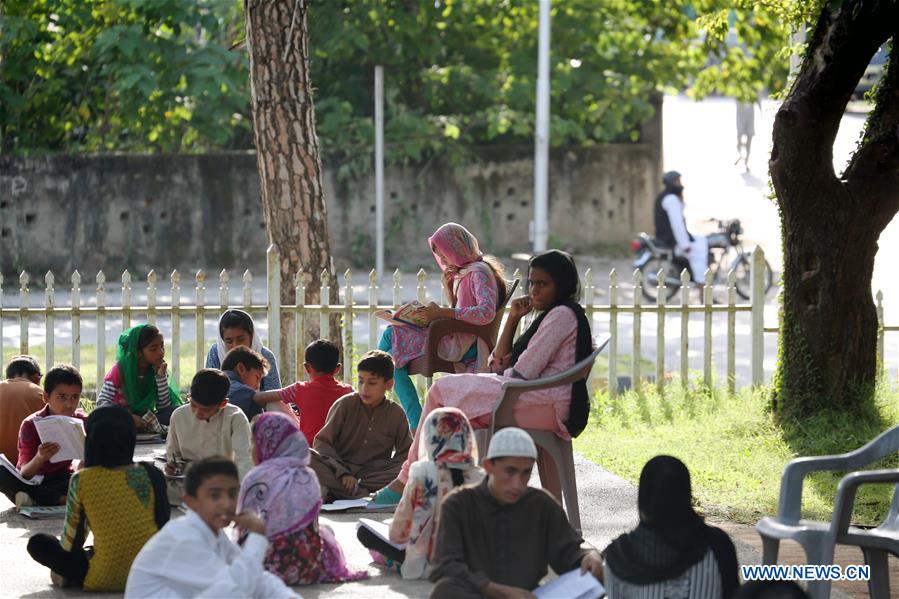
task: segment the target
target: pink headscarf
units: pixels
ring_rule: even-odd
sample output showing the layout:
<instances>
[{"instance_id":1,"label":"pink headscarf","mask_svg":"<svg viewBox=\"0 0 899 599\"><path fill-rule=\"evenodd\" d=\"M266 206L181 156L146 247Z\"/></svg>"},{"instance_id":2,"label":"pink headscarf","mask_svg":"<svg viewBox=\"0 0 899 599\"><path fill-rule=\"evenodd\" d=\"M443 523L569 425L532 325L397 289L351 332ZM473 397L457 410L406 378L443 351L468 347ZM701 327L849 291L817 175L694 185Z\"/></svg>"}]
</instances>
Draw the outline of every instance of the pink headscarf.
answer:
<instances>
[{"instance_id":1,"label":"pink headscarf","mask_svg":"<svg viewBox=\"0 0 899 599\"><path fill-rule=\"evenodd\" d=\"M294 420L283 414L275 412L265 412L255 419L252 429L254 444L254 460L257 466L248 473L241 484L237 510L256 510L266 522L267 536L270 540L304 528L317 517L322 503L320 485L314 472L308 467L311 458L308 443Z\"/></svg>"},{"instance_id":2,"label":"pink headscarf","mask_svg":"<svg viewBox=\"0 0 899 599\"><path fill-rule=\"evenodd\" d=\"M442 270L453 270L458 271L473 262L480 262L482 258L477 239L463 226L455 223L445 223L428 239L429 246ZM437 254L437 249L450 263L445 263Z\"/></svg>"}]
</instances>

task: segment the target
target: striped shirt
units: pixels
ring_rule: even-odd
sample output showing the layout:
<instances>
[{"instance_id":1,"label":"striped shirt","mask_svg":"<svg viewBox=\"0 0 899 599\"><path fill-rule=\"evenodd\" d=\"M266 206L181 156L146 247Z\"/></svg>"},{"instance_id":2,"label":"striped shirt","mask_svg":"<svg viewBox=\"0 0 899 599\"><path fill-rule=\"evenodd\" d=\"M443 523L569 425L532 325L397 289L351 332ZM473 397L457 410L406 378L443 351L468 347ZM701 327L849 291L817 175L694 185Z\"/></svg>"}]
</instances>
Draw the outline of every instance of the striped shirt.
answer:
<instances>
[{"instance_id":1,"label":"striped shirt","mask_svg":"<svg viewBox=\"0 0 899 599\"><path fill-rule=\"evenodd\" d=\"M97 407L108 405L121 405L127 407L127 400L124 389L117 387L113 380L108 375L98 394L97 401ZM164 411L171 407L171 401L169 388L167 378L165 374L156 374L155 378L157 390L157 399L155 411Z\"/></svg>"},{"instance_id":2,"label":"striped shirt","mask_svg":"<svg viewBox=\"0 0 899 599\"><path fill-rule=\"evenodd\" d=\"M606 561L604 565L604 583L608 599L714 599L722 597L722 584L720 570L711 547L702 559L676 578L646 585L639 585L617 578Z\"/></svg>"}]
</instances>

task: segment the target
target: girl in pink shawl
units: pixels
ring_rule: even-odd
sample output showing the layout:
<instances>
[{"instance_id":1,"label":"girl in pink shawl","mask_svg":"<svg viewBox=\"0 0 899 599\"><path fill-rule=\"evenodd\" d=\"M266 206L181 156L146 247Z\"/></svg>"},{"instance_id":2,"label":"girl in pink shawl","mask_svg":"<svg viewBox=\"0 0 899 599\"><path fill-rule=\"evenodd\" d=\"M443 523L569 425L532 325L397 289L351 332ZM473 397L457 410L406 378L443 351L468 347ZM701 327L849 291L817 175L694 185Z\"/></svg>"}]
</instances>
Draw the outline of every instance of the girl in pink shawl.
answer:
<instances>
[{"instance_id":1,"label":"girl in pink shawl","mask_svg":"<svg viewBox=\"0 0 899 599\"><path fill-rule=\"evenodd\" d=\"M309 468L310 454L308 443L295 422L285 415L275 412L266 412L255 418L252 431L255 467L247 474L242 483L238 500L238 511L253 510L259 513L266 523L269 544L264 563L266 569L282 579L289 586L318 583L352 581L369 577L367 572L355 572L348 569L341 549L330 528L318 524L318 516L322 502L320 486L315 473ZM243 538L248 533L239 529L238 535Z\"/></svg>"},{"instance_id":2,"label":"girl in pink shawl","mask_svg":"<svg viewBox=\"0 0 899 599\"><path fill-rule=\"evenodd\" d=\"M482 255L476 238L463 226L455 223L448 223L441 226L428 240L429 246L441 270L444 289L451 307L442 307L432 301L424 308L424 316L429 322L439 318L453 318L477 325L488 324L494 319L497 307L504 302L505 287L502 266L494 257ZM417 428L421 413L421 405L415 388L408 374L408 363L424 354L427 330L416 327L390 325L379 341L379 349L391 353L395 364L394 391L406 413L413 432ZM486 370L489 353L485 343L474 335L461 333L447 336L441 340L438 351L441 358L456 363L457 372L476 372Z\"/></svg>"}]
</instances>

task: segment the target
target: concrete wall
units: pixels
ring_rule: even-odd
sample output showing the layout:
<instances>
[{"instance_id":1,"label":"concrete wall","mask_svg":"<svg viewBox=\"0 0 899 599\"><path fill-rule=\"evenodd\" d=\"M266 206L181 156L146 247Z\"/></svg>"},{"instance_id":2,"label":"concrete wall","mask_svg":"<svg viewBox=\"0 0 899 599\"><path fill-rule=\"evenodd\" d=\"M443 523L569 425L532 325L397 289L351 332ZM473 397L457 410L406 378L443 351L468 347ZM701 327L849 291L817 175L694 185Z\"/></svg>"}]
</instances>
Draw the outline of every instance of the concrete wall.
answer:
<instances>
[{"instance_id":1,"label":"concrete wall","mask_svg":"<svg viewBox=\"0 0 899 599\"><path fill-rule=\"evenodd\" d=\"M254 153L238 152L202 155L95 155L0 158L0 267L7 278L24 269L35 275L51 270L67 279L74 267L90 277L101 267L112 281L126 268L141 279L149 269L240 269L264 270L266 241ZM465 223L479 238L483 250L501 255L529 249L528 228L533 211L533 149L505 148L484 154L480 163L456 169L433 163L427 167L389 168L386 174L387 264L410 267L430 260L425 238L444 221ZM550 169L550 243L584 252L604 244L626 242L636 230L651 228L651 205L659 177L661 140L657 137L651 143L602 145L594 148L553 151ZM347 182L337 182L334 170L326 169L325 182L332 250L339 267L349 263L370 268L374 260L374 175Z\"/></svg>"}]
</instances>

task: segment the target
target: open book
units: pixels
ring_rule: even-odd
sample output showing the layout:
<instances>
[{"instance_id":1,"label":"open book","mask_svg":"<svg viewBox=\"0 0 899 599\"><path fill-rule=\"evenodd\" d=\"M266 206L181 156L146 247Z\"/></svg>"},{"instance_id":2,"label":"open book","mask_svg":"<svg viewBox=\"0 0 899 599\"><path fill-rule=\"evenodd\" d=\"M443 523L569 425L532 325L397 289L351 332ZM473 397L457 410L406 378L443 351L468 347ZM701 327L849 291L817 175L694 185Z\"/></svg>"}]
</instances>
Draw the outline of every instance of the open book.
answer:
<instances>
[{"instance_id":1,"label":"open book","mask_svg":"<svg viewBox=\"0 0 899 599\"><path fill-rule=\"evenodd\" d=\"M357 530L361 527L366 528L380 539L399 550L405 549L406 544L391 543L389 536L389 521L381 522L366 518L360 518L356 525Z\"/></svg>"},{"instance_id":2,"label":"open book","mask_svg":"<svg viewBox=\"0 0 899 599\"><path fill-rule=\"evenodd\" d=\"M374 312L375 316L391 324L398 325L406 325L418 328L427 328L429 322L423 318L421 311L425 306L417 300L401 305L397 310L383 309Z\"/></svg>"},{"instance_id":3,"label":"open book","mask_svg":"<svg viewBox=\"0 0 899 599\"><path fill-rule=\"evenodd\" d=\"M37 485L43 482L43 475L38 474L29 479L25 479L13 463L2 453L0 453L0 465L7 470L20 481L29 485Z\"/></svg>"},{"instance_id":4,"label":"open book","mask_svg":"<svg viewBox=\"0 0 899 599\"><path fill-rule=\"evenodd\" d=\"M77 418L57 415L34 419L35 426L42 443L57 443L60 447L59 451L50 458L50 462L55 463L68 460L83 459L84 455L85 434L82 420Z\"/></svg>"},{"instance_id":5,"label":"open book","mask_svg":"<svg viewBox=\"0 0 899 599\"><path fill-rule=\"evenodd\" d=\"M540 599L547 599L561 597L576 599L597 599L606 592L603 586L590 572L582 573L579 568L561 575L532 591Z\"/></svg>"}]
</instances>

